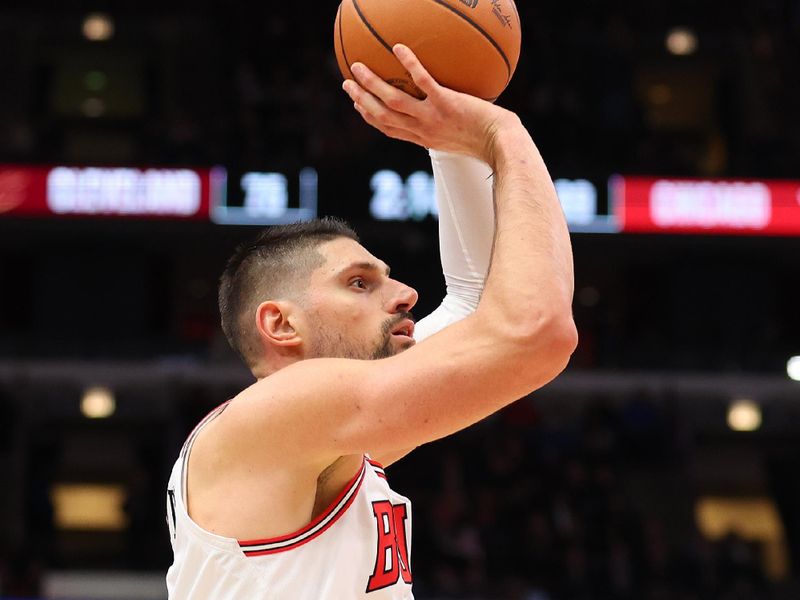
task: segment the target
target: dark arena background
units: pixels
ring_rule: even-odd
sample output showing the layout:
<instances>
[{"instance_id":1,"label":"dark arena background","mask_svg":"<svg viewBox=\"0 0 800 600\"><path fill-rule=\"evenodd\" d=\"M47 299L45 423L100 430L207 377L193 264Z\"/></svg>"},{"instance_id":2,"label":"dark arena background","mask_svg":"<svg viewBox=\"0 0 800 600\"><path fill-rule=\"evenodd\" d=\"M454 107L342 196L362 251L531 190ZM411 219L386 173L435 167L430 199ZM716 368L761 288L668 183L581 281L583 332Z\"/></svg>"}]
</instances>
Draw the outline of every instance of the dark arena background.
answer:
<instances>
[{"instance_id":1,"label":"dark arena background","mask_svg":"<svg viewBox=\"0 0 800 600\"><path fill-rule=\"evenodd\" d=\"M413 572L417 599L528 600L735 600L800 598L800 369L800 302L800 3L796 0L646 0L642 2L519 0L524 43L518 71L499 103L520 113L547 160L572 230L576 265L575 317L582 341L567 371L556 382L467 431L419 449L388 471L394 487L414 500ZM332 214L351 220L368 248L391 264L397 277L421 290L418 317L432 309L443 295L429 161L423 149L386 139L361 122L341 88L331 42L336 2L29 2L0 4L0 597L67 600L153 600L166 598L164 574L172 559L165 519L165 483L179 447L198 419L251 382L222 337L216 305L217 279L232 248L265 224Z\"/></svg>"}]
</instances>

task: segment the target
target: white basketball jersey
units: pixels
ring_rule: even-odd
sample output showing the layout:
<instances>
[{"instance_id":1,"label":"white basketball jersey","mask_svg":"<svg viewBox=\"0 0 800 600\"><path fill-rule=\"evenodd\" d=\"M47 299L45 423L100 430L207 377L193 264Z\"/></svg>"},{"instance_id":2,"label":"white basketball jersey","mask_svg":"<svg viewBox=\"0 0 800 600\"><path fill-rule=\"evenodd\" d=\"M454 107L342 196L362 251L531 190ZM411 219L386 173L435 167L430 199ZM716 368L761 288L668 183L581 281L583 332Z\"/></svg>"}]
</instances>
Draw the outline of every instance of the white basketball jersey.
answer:
<instances>
[{"instance_id":1,"label":"white basketball jersey","mask_svg":"<svg viewBox=\"0 0 800 600\"><path fill-rule=\"evenodd\" d=\"M214 411L199 424L184 445L170 477L167 496L167 517L175 559L166 576L170 600L345 600L354 599L383 600L412 600L410 557L411 529L411 508L409 500L390 489L382 466L365 456L360 470L331 505L304 528L288 535L262 540L239 540L214 534L203 529L189 517L186 506L186 472L189 453L197 434L205 424L222 412L227 404ZM235 510L235 498L231 498L231 510Z\"/></svg>"}]
</instances>

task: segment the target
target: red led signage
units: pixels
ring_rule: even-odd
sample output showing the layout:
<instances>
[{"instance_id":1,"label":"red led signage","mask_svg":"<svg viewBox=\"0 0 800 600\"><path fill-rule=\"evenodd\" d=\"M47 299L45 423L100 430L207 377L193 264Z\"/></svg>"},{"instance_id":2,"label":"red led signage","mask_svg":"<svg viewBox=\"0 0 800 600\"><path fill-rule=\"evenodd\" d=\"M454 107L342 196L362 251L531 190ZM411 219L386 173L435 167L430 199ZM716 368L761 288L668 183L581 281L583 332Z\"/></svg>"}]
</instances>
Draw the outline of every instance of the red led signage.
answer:
<instances>
[{"instance_id":1,"label":"red led signage","mask_svg":"<svg viewBox=\"0 0 800 600\"><path fill-rule=\"evenodd\" d=\"M209 216L211 178L210 170L193 169L80 167L66 166L46 167L0 166L0 216L43 217L73 216L78 217L199 219L207 220Z\"/></svg>"},{"instance_id":2,"label":"red led signage","mask_svg":"<svg viewBox=\"0 0 800 600\"><path fill-rule=\"evenodd\" d=\"M611 182L611 193L614 211L621 231L628 233L724 234L755 235L800 235L800 181L784 181L664 179L633 177L614 177Z\"/></svg>"}]
</instances>

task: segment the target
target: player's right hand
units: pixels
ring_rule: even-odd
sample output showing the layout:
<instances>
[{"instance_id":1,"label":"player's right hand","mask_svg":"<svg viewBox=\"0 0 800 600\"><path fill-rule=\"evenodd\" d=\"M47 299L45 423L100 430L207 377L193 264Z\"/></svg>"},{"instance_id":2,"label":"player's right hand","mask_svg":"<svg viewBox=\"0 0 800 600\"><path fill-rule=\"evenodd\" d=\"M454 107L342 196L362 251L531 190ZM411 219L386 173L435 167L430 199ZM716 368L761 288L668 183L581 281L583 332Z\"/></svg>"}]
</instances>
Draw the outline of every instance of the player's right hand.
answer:
<instances>
[{"instance_id":1,"label":"player's right hand","mask_svg":"<svg viewBox=\"0 0 800 600\"><path fill-rule=\"evenodd\" d=\"M408 71L417 87L426 94L426 98L420 100L385 82L360 62L350 66L356 80L345 80L343 87L366 122L390 137L407 141L429 148L454 152L474 156L494 166L494 145L498 133L507 128L522 128L521 122L514 113L481 99L449 89L438 84L408 47L398 43L393 49L395 56Z\"/></svg>"}]
</instances>

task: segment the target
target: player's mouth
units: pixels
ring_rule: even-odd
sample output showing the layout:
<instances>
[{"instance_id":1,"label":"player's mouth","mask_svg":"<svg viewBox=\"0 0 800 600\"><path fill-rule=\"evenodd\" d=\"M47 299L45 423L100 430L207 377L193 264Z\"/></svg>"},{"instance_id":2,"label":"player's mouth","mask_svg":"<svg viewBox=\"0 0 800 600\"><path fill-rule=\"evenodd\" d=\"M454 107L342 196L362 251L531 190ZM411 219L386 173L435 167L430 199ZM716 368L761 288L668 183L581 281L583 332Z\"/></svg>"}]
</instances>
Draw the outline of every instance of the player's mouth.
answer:
<instances>
[{"instance_id":1,"label":"player's mouth","mask_svg":"<svg viewBox=\"0 0 800 600\"><path fill-rule=\"evenodd\" d=\"M400 338L407 338L413 340L414 330L415 326L413 321L409 319L404 319L398 323L391 329L391 333L393 337Z\"/></svg>"}]
</instances>

